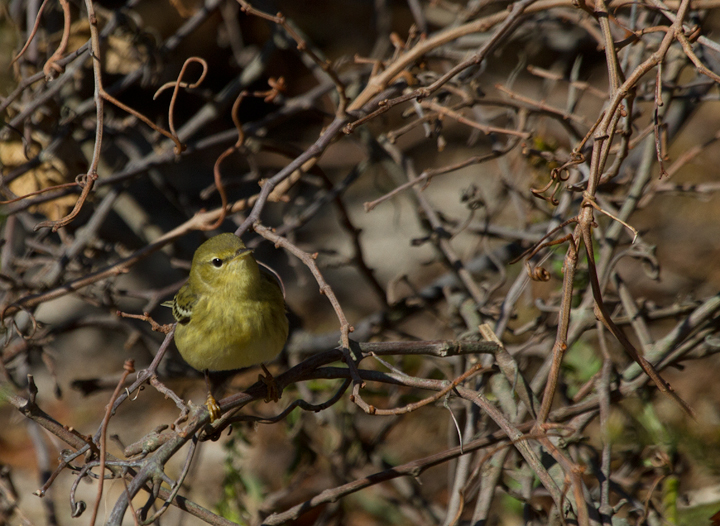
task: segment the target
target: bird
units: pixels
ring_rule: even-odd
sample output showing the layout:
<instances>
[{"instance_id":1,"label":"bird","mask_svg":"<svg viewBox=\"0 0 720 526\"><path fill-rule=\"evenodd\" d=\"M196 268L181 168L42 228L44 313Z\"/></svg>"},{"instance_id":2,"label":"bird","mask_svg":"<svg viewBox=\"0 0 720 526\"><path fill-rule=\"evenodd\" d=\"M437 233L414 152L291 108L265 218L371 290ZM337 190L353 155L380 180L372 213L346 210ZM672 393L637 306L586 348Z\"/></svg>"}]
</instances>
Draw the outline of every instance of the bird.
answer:
<instances>
[{"instance_id":1,"label":"bird","mask_svg":"<svg viewBox=\"0 0 720 526\"><path fill-rule=\"evenodd\" d=\"M266 375L258 377L269 387L266 401L279 399L277 384L263 363L273 359L281 352L287 339L289 328L282 283L274 272L259 264L239 237L231 233L224 233L212 237L200 245L194 254L188 279L172 300L162 304L171 308L176 324L174 339L180 354L189 365L204 373L208 391L207 406L212 422L220 418L221 410L212 393L209 380L209 371L225 371L261 364Z\"/></svg>"}]
</instances>

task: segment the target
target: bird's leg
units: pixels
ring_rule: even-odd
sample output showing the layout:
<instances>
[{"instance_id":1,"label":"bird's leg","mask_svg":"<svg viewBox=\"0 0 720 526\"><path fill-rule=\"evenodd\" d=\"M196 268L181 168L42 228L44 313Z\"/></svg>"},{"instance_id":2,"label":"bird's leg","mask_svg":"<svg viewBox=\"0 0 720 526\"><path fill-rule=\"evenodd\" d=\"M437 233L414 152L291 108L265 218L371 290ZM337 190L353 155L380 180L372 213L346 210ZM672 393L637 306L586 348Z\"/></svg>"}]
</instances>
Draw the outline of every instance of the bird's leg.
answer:
<instances>
[{"instance_id":1,"label":"bird's leg","mask_svg":"<svg viewBox=\"0 0 720 526\"><path fill-rule=\"evenodd\" d=\"M264 364L261 363L261 366L265 374L259 374L257 379L267 386L267 395L264 402L269 402L271 401L276 402L280 400L282 393L281 389L277 382L273 376L269 371Z\"/></svg>"},{"instance_id":2,"label":"bird's leg","mask_svg":"<svg viewBox=\"0 0 720 526\"><path fill-rule=\"evenodd\" d=\"M211 419L211 423L219 419L221 415L221 409L217 402L212 393L211 385L209 377L209 371L206 369L204 372L205 381L208 392L206 404L205 404L208 409Z\"/></svg>"}]
</instances>

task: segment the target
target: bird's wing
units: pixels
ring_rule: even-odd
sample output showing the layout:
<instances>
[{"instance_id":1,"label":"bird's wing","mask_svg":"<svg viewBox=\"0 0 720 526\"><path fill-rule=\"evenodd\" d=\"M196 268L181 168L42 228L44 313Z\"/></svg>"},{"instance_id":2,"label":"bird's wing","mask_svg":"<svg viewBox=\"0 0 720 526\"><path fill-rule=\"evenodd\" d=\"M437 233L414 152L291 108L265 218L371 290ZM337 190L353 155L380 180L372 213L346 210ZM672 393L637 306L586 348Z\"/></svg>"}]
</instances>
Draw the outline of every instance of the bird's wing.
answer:
<instances>
[{"instance_id":1,"label":"bird's wing","mask_svg":"<svg viewBox=\"0 0 720 526\"><path fill-rule=\"evenodd\" d=\"M172 302L172 307L173 315L177 322L182 323L186 323L191 319L193 307L198 303L198 296L191 291L189 286L186 283L178 292Z\"/></svg>"}]
</instances>

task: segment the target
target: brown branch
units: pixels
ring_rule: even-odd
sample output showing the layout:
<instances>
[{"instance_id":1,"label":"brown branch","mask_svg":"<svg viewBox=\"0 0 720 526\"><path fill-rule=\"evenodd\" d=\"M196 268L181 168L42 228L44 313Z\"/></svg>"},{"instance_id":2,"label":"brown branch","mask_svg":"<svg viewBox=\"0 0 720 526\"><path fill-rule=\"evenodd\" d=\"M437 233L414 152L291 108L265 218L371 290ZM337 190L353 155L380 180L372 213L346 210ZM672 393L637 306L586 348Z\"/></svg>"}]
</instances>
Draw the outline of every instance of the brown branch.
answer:
<instances>
[{"instance_id":1,"label":"brown branch","mask_svg":"<svg viewBox=\"0 0 720 526\"><path fill-rule=\"evenodd\" d=\"M14 314L20 310L32 308L45 302L79 290L93 283L125 273L129 268L158 250L187 231L177 232L177 230L167 234L154 243L115 263L104 268L45 292L25 296L10 304L0 316L1 320Z\"/></svg>"},{"instance_id":2,"label":"brown branch","mask_svg":"<svg viewBox=\"0 0 720 526\"><path fill-rule=\"evenodd\" d=\"M246 91L242 91L237 97L231 109L231 116L237 132L238 138L234 145L226 149L217 159L214 165L213 170L214 180L215 186L221 198L220 214L214 223L202 226L201 230L215 230L221 225L225 218L227 213L227 197L220 172L220 165L225 158L242 148L245 140L245 135L238 114L239 107L241 103L247 96L251 95L255 97L263 98L265 102L271 102L286 88L284 78L280 77L279 79L270 78L268 82L271 88L267 91L250 93ZM273 200L279 197L277 194L283 194L288 188L276 188L267 198Z\"/></svg>"},{"instance_id":3,"label":"brown branch","mask_svg":"<svg viewBox=\"0 0 720 526\"><path fill-rule=\"evenodd\" d=\"M64 71L64 67L58 64L58 62L66 51L69 40L72 21L71 20L70 4L69 4L68 0L59 0L63 11L63 31L61 40L52 56L48 59L43 67L43 73L45 74L46 80L53 80Z\"/></svg>"},{"instance_id":4,"label":"brown branch","mask_svg":"<svg viewBox=\"0 0 720 526\"><path fill-rule=\"evenodd\" d=\"M311 255L303 251L290 242L286 239L274 233L268 228L256 222L253 226L254 231L275 244L276 247L283 247L294 255L306 265L315 278L320 288L320 293L327 297L333 308L340 324L341 340L341 345L345 360L353 376L353 380L356 386L362 387L364 384L357 374L357 369L355 363L350 354L350 346L349 335L354 329L348 322L343 310L332 289L324 279L315 262L318 253Z\"/></svg>"},{"instance_id":5,"label":"brown branch","mask_svg":"<svg viewBox=\"0 0 720 526\"><path fill-rule=\"evenodd\" d=\"M135 372L133 359L127 359L123 368L123 373L106 407L106 411L101 425L100 448L99 484L98 485L97 494L90 521L90 526L94 526L102 496L105 477L105 468L107 448L107 443L106 439L107 433L107 427L112 414L112 407L124 386L127 376Z\"/></svg>"},{"instance_id":6,"label":"brown branch","mask_svg":"<svg viewBox=\"0 0 720 526\"><path fill-rule=\"evenodd\" d=\"M204 59L197 57L189 57L184 63L178 76L175 82L171 100L168 111L168 122L172 140L176 143L175 155L179 155L186 147L179 140L174 124L174 111L178 93L181 85L181 81L189 64L192 63L200 63L203 69L201 74L197 81L187 87L192 89L197 87L202 83L206 76L208 69L207 63ZM157 90L153 98L155 98L164 90L164 86Z\"/></svg>"},{"instance_id":7,"label":"brown branch","mask_svg":"<svg viewBox=\"0 0 720 526\"><path fill-rule=\"evenodd\" d=\"M484 125L467 118L456 112L437 103L433 102L421 101L420 106L436 112L441 115L445 115L453 119L462 124L465 124L473 128L481 131L485 134L497 133L514 136L522 139L526 139L530 137L531 133L499 127Z\"/></svg>"},{"instance_id":8,"label":"brown branch","mask_svg":"<svg viewBox=\"0 0 720 526\"><path fill-rule=\"evenodd\" d=\"M512 3L512 10L501 11L492 15L478 18L469 23L440 32L434 36L418 42L413 48L402 54L381 73L371 78L362 93L358 95L348 107L348 112L360 110L363 106L384 90L403 70L434 49L467 35L485 32L499 24L503 24L476 54L453 68L429 86L417 89L410 93L384 103L378 111L383 113L395 105L413 99L426 98L458 73L467 68L480 63L514 24L524 12L528 14L544 11L557 7L569 7L573 5L570 0L538 0Z\"/></svg>"},{"instance_id":9,"label":"brown branch","mask_svg":"<svg viewBox=\"0 0 720 526\"><path fill-rule=\"evenodd\" d=\"M29 193L22 196L7 200L3 201L0 201L0 205L5 205L20 201L46 192L53 191L61 189L74 187L81 186L77 181L72 183L68 183L56 185L38 190L34 192Z\"/></svg>"},{"instance_id":10,"label":"brown branch","mask_svg":"<svg viewBox=\"0 0 720 526\"><path fill-rule=\"evenodd\" d=\"M101 95L103 91L100 57L100 39L98 31L98 22L92 0L85 0L91 37L91 56L93 69L94 89L94 97L96 108L96 132L92 158L89 169L82 180L77 182L84 188L70 213L62 219L55 221L44 221L37 224L35 230L48 227L54 232L70 223L79 213L93 188L94 183L98 177L97 169L100 161L100 154L104 129L104 106ZM64 10L67 18L70 13Z\"/></svg>"},{"instance_id":11,"label":"brown branch","mask_svg":"<svg viewBox=\"0 0 720 526\"><path fill-rule=\"evenodd\" d=\"M589 269L590 281L595 302L595 310L596 316L603 324L616 338L622 345L625 350L655 384L660 391L668 395L680 405L686 413L694 418L695 414L692 408L681 398L675 393L673 388L659 375L651 363L638 353L634 346L612 320L604 304L595 266L590 226L581 225ZM593 207L586 207L587 210Z\"/></svg>"},{"instance_id":12,"label":"brown branch","mask_svg":"<svg viewBox=\"0 0 720 526\"><path fill-rule=\"evenodd\" d=\"M19 60L23 55L30 45L38 30L41 19L41 17L48 0L44 0L40 6L36 15L33 27L22 49L18 53L11 61L8 67L11 68L15 62Z\"/></svg>"},{"instance_id":13,"label":"brown branch","mask_svg":"<svg viewBox=\"0 0 720 526\"><path fill-rule=\"evenodd\" d=\"M271 192L283 181L288 178L297 170L307 171L317 162L318 158L336 137L342 127L346 123L345 118L337 117L325 129L317 141L293 161L271 178L265 181L263 185L260 193L255 201L251 212L235 232L236 236L241 236L249 227L260 220L260 215Z\"/></svg>"},{"instance_id":14,"label":"brown branch","mask_svg":"<svg viewBox=\"0 0 720 526\"><path fill-rule=\"evenodd\" d=\"M336 113L336 118L343 118L345 115L345 110L348 104L345 86L335 71L331 63L320 59L316 54L292 27L288 23L285 17L280 13L274 16L263 12L253 7L244 0L237 0L240 5L243 12L253 15L280 25L297 44L297 49L305 54L322 69L323 72L328 76L335 86L339 99L339 103Z\"/></svg>"}]
</instances>

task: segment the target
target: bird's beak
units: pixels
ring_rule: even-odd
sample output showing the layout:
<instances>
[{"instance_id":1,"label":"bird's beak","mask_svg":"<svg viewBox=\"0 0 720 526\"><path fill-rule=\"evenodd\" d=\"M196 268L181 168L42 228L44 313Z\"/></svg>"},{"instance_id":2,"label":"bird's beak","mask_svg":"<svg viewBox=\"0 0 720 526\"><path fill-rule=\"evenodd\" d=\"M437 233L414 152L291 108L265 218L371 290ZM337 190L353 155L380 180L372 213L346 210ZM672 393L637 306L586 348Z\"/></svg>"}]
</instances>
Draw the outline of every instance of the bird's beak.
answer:
<instances>
[{"instance_id":1,"label":"bird's beak","mask_svg":"<svg viewBox=\"0 0 720 526\"><path fill-rule=\"evenodd\" d=\"M248 248L242 248L237 250L235 254L233 259L244 257L246 255L252 253L252 249Z\"/></svg>"}]
</instances>

